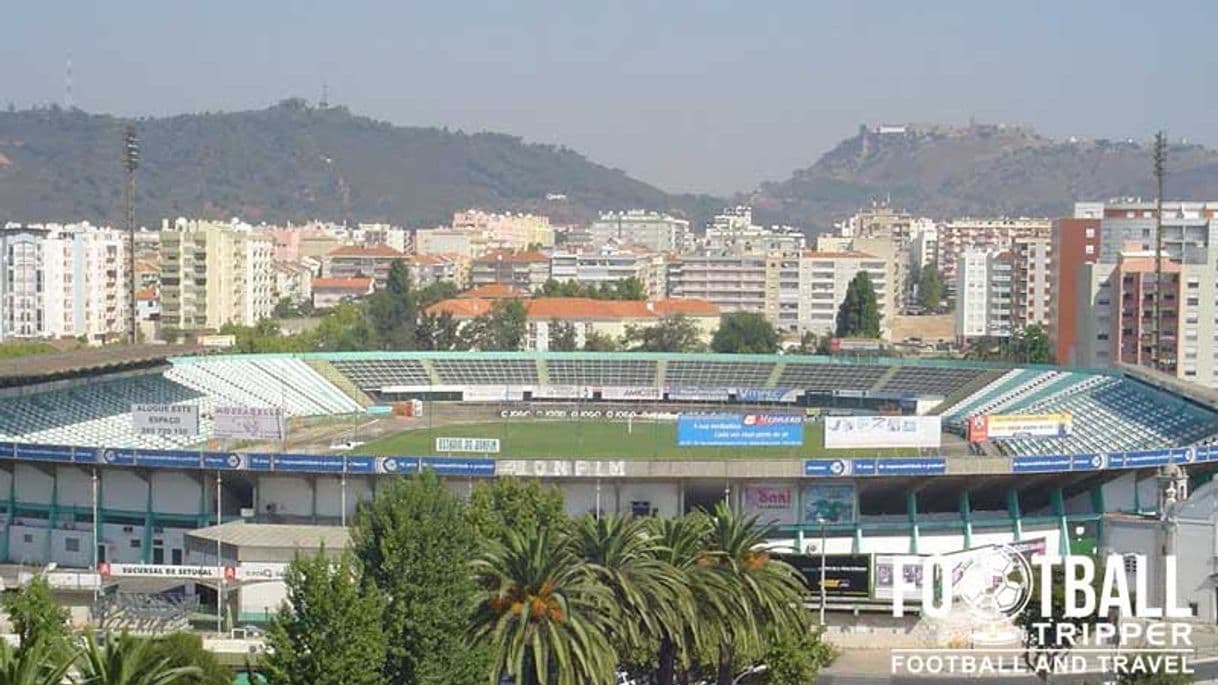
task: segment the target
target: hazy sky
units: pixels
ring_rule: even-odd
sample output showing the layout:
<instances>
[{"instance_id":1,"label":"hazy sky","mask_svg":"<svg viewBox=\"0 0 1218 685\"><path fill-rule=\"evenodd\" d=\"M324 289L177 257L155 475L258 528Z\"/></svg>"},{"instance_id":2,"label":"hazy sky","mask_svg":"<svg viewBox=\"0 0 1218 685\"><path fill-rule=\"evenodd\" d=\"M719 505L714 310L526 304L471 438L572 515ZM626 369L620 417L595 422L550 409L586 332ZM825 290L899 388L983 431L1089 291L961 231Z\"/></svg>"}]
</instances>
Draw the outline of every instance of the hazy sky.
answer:
<instances>
[{"instance_id":1,"label":"hazy sky","mask_svg":"<svg viewBox=\"0 0 1218 685\"><path fill-rule=\"evenodd\" d=\"M862 123L918 121L1026 123L1054 136L1149 137L1156 128L1218 146L1218 51L1214 47L1218 2L942 1L849 2L577 1L424 2L335 0L78 1L5 3L0 51L0 100L20 106L63 101L66 58L72 53L75 104L87 110L125 114L156 114L260 108L292 95L316 100L327 81L333 102L393 123L508 132L532 141L561 143L668 190L726 192L749 189L809 164Z\"/></svg>"}]
</instances>

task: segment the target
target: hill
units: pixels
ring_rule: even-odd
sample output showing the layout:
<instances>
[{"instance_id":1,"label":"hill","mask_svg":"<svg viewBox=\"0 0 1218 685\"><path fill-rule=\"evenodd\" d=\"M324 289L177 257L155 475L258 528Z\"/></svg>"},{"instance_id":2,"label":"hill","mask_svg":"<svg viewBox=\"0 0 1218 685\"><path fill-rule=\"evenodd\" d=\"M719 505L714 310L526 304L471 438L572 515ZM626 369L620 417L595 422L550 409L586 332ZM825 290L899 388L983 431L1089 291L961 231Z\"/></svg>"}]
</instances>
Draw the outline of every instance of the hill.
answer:
<instances>
[{"instance_id":1,"label":"hill","mask_svg":"<svg viewBox=\"0 0 1218 685\"><path fill-rule=\"evenodd\" d=\"M1054 216L1069 214L1074 201L1130 196L1153 197L1149 144L1104 140L1052 140L1023 127L976 125L963 128L912 125L879 129L860 128L859 134L840 143L812 166L795 172L789 180L763 184L756 192L738 198L754 205L756 214L765 221L790 223L814 229L825 228L874 201L890 198L893 206L940 219L969 215ZM1218 153L1198 145L1172 144L1168 152L1167 198L1218 199Z\"/></svg>"},{"instance_id":2,"label":"hill","mask_svg":"<svg viewBox=\"0 0 1218 685\"><path fill-rule=\"evenodd\" d=\"M124 175L121 158L123 127L132 122L139 127L142 161L138 176L137 220L143 225L158 225L162 217L193 216L223 219L238 215L252 222L304 221L309 219L386 221L415 227L447 222L453 211L468 208L543 212L559 222L587 219L603 209L643 208L670 211L698 220L720 207L722 200L699 196L673 196L614 169L601 166L564 147L526 143L516 137L491 133L468 134L432 128L402 127L356 115L341 107L315 108L293 98L265 110L130 120L57 108L0 112L0 221L81 220L122 224Z\"/></svg>"}]
</instances>

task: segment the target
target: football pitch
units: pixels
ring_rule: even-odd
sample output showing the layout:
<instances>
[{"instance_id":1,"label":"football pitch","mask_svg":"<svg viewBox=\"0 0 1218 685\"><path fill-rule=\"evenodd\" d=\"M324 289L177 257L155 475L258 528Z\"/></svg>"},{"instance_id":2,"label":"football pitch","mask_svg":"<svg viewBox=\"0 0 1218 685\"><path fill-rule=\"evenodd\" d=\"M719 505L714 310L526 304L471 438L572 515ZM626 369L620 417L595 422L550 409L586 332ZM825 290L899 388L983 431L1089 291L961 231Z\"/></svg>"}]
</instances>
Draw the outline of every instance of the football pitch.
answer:
<instances>
[{"instance_id":1,"label":"football pitch","mask_svg":"<svg viewBox=\"0 0 1218 685\"><path fill-rule=\"evenodd\" d=\"M823 449L823 424L819 422L805 424L803 446L745 447L681 447L677 445L675 424L670 422L650 422L636 421L632 423L599 421L506 421L446 425L442 427L410 430L385 437L356 448L355 453L378 456L419 456L436 454L436 438L494 438L500 440L500 452L493 457L512 459L547 458L607 459L696 459L842 457L917 455L917 449Z\"/></svg>"}]
</instances>

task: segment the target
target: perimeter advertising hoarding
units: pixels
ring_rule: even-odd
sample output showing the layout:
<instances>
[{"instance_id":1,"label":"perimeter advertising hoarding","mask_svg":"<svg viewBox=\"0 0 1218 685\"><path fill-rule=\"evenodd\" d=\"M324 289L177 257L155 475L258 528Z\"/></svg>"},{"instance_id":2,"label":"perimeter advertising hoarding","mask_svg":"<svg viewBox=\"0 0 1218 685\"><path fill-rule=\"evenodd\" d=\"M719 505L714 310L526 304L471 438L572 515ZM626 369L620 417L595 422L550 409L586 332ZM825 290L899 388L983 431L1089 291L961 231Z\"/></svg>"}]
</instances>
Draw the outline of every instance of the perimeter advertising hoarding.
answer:
<instances>
[{"instance_id":1,"label":"perimeter advertising hoarding","mask_svg":"<svg viewBox=\"0 0 1218 685\"><path fill-rule=\"evenodd\" d=\"M796 490L791 487L775 485L749 485L744 488L744 497L746 512L751 516L757 516L759 521L764 524L796 524Z\"/></svg>"},{"instance_id":2,"label":"perimeter advertising hoarding","mask_svg":"<svg viewBox=\"0 0 1218 685\"><path fill-rule=\"evenodd\" d=\"M872 554L830 554L824 556L825 593L827 598L867 598L871 597L872 561ZM804 578L810 593L814 596L819 596L822 558L818 553L814 555L777 555L778 558L792 565Z\"/></svg>"},{"instance_id":3,"label":"perimeter advertising hoarding","mask_svg":"<svg viewBox=\"0 0 1218 685\"><path fill-rule=\"evenodd\" d=\"M817 523L821 520L831 524L856 522L856 490L853 483L826 483L807 486L804 490L803 507L803 523Z\"/></svg>"},{"instance_id":4,"label":"perimeter advertising hoarding","mask_svg":"<svg viewBox=\"0 0 1218 685\"><path fill-rule=\"evenodd\" d=\"M900 560L904 580L903 597L908 601L920 601L922 596L923 574L922 555L875 555L875 575L874 598L879 599L892 599L894 595L894 578L897 559ZM942 556L951 563L953 575L958 576L977 554L991 550L996 545L989 545ZM1031 540L1009 543L1002 545L1030 559L1044 554L1048 546L1044 537Z\"/></svg>"},{"instance_id":5,"label":"perimeter advertising hoarding","mask_svg":"<svg viewBox=\"0 0 1218 685\"><path fill-rule=\"evenodd\" d=\"M708 414L704 415L682 415L678 416L677 437L679 446L801 446L803 442L803 416L787 414Z\"/></svg>"},{"instance_id":6,"label":"perimeter advertising hoarding","mask_svg":"<svg viewBox=\"0 0 1218 685\"><path fill-rule=\"evenodd\" d=\"M941 427L941 416L873 416L827 417L825 421L825 448L830 449L855 448L936 448L940 447Z\"/></svg>"},{"instance_id":7,"label":"perimeter advertising hoarding","mask_svg":"<svg viewBox=\"0 0 1218 685\"><path fill-rule=\"evenodd\" d=\"M214 420L213 437L240 440L284 440L284 417L282 409L271 407L257 407L219 406L214 409L213 416Z\"/></svg>"},{"instance_id":8,"label":"perimeter advertising hoarding","mask_svg":"<svg viewBox=\"0 0 1218 685\"><path fill-rule=\"evenodd\" d=\"M979 415L971 417L968 422L968 437L971 442L980 442L988 440L1044 438L1067 438L1072 432L1072 415L1068 413L1041 414Z\"/></svg>"},{"instance_id":9,"label":"perimeter advertising hoarding","mask_svg":"<svg viewBox=\"0 0 1218 685\"><path fill-rule=\"evenodd\" d=\"M177 404L132 404L131 409L134 430L138 436L190 437L197 436L199 432L199 405Z\"/></svg>"}]
</instances>

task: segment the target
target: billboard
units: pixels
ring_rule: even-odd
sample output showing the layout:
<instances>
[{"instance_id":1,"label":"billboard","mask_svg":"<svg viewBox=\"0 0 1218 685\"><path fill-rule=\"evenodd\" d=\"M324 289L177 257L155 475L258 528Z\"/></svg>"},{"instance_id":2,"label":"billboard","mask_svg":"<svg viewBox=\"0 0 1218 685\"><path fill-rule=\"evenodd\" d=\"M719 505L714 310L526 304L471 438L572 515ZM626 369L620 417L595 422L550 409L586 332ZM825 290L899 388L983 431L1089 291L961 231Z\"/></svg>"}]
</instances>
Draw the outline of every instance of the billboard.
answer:
<instances>
[{"instance_id":1,"label":"billboard","mask_svg":"<svg viewBox=\"0 0 1218 685\"><path fill-rule=\"evenodd\" d=\"M904 584L902 595L906 600L920 601L922 596L922 587L924 579L923 557L918 555L875 555L875 599L892 599L895 595L894 579L897 565L899 560ZM1006 548L1029 559L1046 553L1047 545L1045 538L1035 539L1009 543L1002 545L990 545L972 548L943 556L950 564L955 583L968 566L978 555L987 553L996 548Z\"/></svg>"},{"instance_id":2,"label":"billboard","mask_svg":"<svg viewBox=\"0 0 1218 685\"><path fill-rule=\"evenodd\" d=\"M971 442L980 442L988 440L1042 438L1066 438L1072 433L1072 415L1068 413L1050 413L1045 414L975 415L968 420L968 437Z\"/></svg>"},{"instance_id":3,"label":"billboard","mask_svg":"<svg viewBox=\"0 0 1218 685\"><path fill-rule=\"evenodd\" d=\"M827 523L853 523L856 519L856 491L853 483L827 483L810 485L805 488L803 503L803 522L808 523L816 523L822 519Z\"/></svg>"},{"instance_id":4,"label":"billboard","mask_svg":"<svg viewBox=\"0 0 1218 685\"><path fill-rule=\"evenodd\" d=\"M213 437L241 440L282 440L284 436L284 416L281 409L272 407L261 407L217 406L213 414L214 422Z\"/></svg>"},{"instance_id":5,"label":"billboard","mask_svg":"<svg viewBox=\"0 0 1218 685\"><path fill-rule=\"evenodd\" d=\"M134 430L139 436L185 437L197 436L199 432L199 405L173 404L132 404L131 408Z\"/></svg>"},{"instance_id":6,"label":"billboard","mask_svg":"<svg viewBox=\"0 0 1218 685\"><path fill-rule=\"evenodd\" d=\"M500 439L490 438L444 437L437 437L435 441L435 450L442 453L449 452L496 453L500 453Z\"/></svg>"},{"instance_id":7,"label":"billboard","mask_svg":"<svg viewBox=\"0 0 1218 685\"><path fill-rule=\"evenodd\" d=\"M825 421L825 449L854 448L936 448L940 447L941 427L941 416L871 416L827 417Z\"/></svg>"},{"instance_id":8,"label":"billboard","mask_svg":"<svg viewBox=\"0 0 1218 685\"><path fill-rule=\"evenodd\" d=\"M871 594L872 556L868 554L830 554L824 556L825 595L829 598L869 598ZM778 558L792 565L804 578L810 593L815 596L819 596L822 565L822 555L778 555Z\"/></svg>"},{"instance_id":9,"label":"billboard","mask_svg":"<svg viewBox=\"0 0 1218 685\"><path fill-rule=\"evenodd\" d=\"M677 430L678 446L801 446L803 442L803 416L790 414L710 414L706 415L678 415Z\"/></svg>"},{"instance_id":10,"label":"billboard","mask_svg":"<svg viewBox=\"0 0 1218 685\"><path fill-rule=\"evenodd\" d=\"M213 566L156 565L109 563L102 562L97 569L102 577L117 578L147 578L191 580L219 580L231 573L223 567Z\"/></svg>"},{"instance_id":11,"label":"billboard","mask_svg":"<svg viewBox=\"0 0 1218 685\"><path fill-rule=\"evenodd\" d=\"M790 524L796 522L796 497L794 488L783 486L761 485L749 485L744 488L744 497L746 512L750 515L757 516L759 521L765 524Z\"/></svg>"},{"instance_id":12,"label":"billboard","mask_svg":"<svg viewBox=\"0 0 1218 685\"><path fill-rule=\"evenodd\" d=\"M607 386L599 388L601 398L605 400L663 400L663 388L651 386Z\"/></svg>"}]
</instances>

